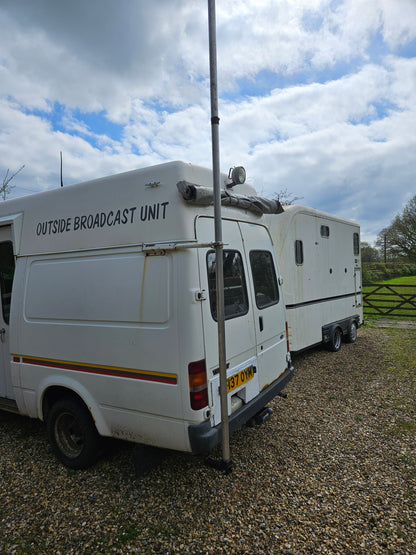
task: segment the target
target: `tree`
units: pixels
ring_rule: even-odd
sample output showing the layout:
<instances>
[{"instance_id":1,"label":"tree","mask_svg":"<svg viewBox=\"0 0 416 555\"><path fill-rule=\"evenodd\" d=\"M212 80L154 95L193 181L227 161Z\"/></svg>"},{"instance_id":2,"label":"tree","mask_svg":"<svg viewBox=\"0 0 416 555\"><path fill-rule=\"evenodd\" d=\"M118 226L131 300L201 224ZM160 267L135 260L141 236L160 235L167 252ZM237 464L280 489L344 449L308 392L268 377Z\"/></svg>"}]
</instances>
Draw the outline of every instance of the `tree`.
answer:
<instances>
[{"instance_id":1,"label":"tree","mask_svg":"<svg viewBox=\"0 0 416 555\"><path fill-rule=\"evenodd\" d=\"M405 206L401 214L397 215L389 226L381 231L378 237L376 244L380 249L385 259L396 260L400 259L412 262L416 262L416 194Z\"/></svg>"},{"instance_id":2,"label":"tree","mask_svg":"<svg viewBox=\"0 0 416 555\"><path fill-rule=\"evenodd\" d=\"M380 255L378 250L370 245L370 244L366 242L362 242L361 245L361 258L362 262L378 262L380 259Z\"/></svg>"},{"instance_id":3,"label":"tree","mask_svg":"<svg viewBox=\"0 0 416 555\"><path fill-rule=\"evenodd\" d=\"M299 197L293 196L293 193L288 192L287 188L286 188L277 193L274 194L274 198L280 202L282 206L295 204L294 203L298 200L300 200L304 197Z\"/></svg>"},{"instance_id":4,"label":"tree","mask_svg":"<svg viewBox=\"0 0 416 555\"><path fill-rule=\"evenodd\" d=\"M14 187L15 186L10 185L10 183L15 176L26 166L22 165L15 173L9 176L9 169L7 169L5 176L3 180L2 185L0 188L0 194L2 198L2 200L6 200L11 191Z\"/></svg>"}]
</instances>

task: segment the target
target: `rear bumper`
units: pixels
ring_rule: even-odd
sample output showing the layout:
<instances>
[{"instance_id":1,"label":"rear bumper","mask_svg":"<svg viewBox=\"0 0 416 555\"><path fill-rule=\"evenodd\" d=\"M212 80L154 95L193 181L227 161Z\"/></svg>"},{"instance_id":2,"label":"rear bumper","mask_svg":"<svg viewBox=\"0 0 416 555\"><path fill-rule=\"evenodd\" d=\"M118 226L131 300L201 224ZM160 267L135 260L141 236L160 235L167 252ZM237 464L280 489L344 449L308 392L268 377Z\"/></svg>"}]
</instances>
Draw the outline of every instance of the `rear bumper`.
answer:
<instances>
[{"instance_id":1,"label":"rear bumper","mask_svg":"<svg viewBox=\"0 0 416 555\"><path fill-rule=\"evenodd\" d=\"M257 413L281 391L292 378L294 373L292 365L274 382L260 393L260 394L229 417L229 429L230 433L238 429ZM212 428L209 420L196 425L189 425L188 431L191 448L193 454L199 454L208 452L221 442L222 438L222 426L220 424Z\"/></svg>"}]
</instances>

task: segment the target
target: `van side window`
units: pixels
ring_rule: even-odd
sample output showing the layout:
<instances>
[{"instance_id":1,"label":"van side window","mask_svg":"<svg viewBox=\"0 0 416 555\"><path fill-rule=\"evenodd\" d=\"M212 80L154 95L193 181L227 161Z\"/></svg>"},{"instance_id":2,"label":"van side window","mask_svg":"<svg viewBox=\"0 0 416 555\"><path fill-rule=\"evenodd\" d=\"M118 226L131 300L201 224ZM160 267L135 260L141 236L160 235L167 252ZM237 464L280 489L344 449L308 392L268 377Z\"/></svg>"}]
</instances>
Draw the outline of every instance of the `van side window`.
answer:
<instances>
[{"instance_id":1,"label":"van side window","mask_svg":"<svg viewBox=\"0 0 416 555\"><path fill-rule=\"evenodd\" d=\"M248 312L248 298L242 258L238 251L230 250L223 250L223 256L224 278L224 291L225 319L229 319L244 315ZM207 262L208 278L211 312L214 319L217 320L216 289L216 258L215 251L209 251L207 255Z\"/></svg>"},{"instance_id":2,"label":"van side window","mask_svg":"<svg viewBox=\"0 0 416 555\"><path fill-rule=\"evenodd\" d=\"M15 266L15 262L13 252L13 246L11 241L0 242L0 281L1 299L3 319L6 324L9 324L12 288Z\"/></svg>"},{"instance_id":3,"label":"van side window","mask_svg":"<svg viewBox=\"0 0 416 555\"><path fill-rule=\"evenodd\" d=\"M320 229L320 233L322 237L329 238L330 233L330 229L329 226L321 225Z\"/></svg>"},{"instance_id":4,"label":"van side window","mask_svg":"<svg viewBox=\"0 0 416 555\"><path fill-rule=\"evenodd\" d=\"M360 253L360 246L359 235L358 233L354 233L353 236L353 252L355 256L358 256Z\"/></svg>"},{"instance_id":5,"label":"van side window","mask_svg":"<svg viewBox=\"0 0 416 555\"><path fill-rule=\"evenodd\" d=\"M279 299L279 294L274 263L271 253L268 251L250 251L250 262L253 279L256 304L259 309L262 309L278 303Z\"/></svg>"},{"instance_id":6,"label":"van side window","mask_svg":"<svg viewBox=\"0 0 416 555\"><path fill-rule=\"evenodd\" d=\"M303 242L300 240L296 240L295 243L295 261L297 265L302 265L304 260L303 251Z\"/></svg>"}]
</instances>

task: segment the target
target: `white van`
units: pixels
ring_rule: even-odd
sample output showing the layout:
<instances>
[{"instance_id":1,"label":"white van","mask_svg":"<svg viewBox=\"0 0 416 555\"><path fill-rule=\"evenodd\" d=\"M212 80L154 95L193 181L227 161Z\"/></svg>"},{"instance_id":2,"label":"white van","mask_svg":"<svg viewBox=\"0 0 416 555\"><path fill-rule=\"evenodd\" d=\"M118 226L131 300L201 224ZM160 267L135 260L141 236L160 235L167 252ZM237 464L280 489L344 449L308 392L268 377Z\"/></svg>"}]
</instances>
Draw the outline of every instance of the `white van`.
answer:
<instances>
[{"instance_id":1,"label":"white van","mask_svg":"<svg viewBox=\"0 0 416 555\"><path fill-rule=\"evenodd\" d=\"M343 340L354 342L357 337L357 329L363 322L360 243L360 228L356 222L300 205L284 206L284 212L278 215L266 215L264 218L270 230L283 279L283 290L286 306L289 329L289 340L291 351L295 352L322 343L327 344L332 351L339 351Z\"/></svg>"},{"instance_id":2,"label":"white van","mask_svg":"<svg viewBox=\"0 0 416 555\"><path fill-rule=\"evenodd\" d=\"M100 452L100 436L108 436L163 448L199 453L211 450L221 439L215 283L215 264L213 207L192 204L192 198L184 199L178 188L212 190L212 171L178 161L11 200L0 203L0 265L1 311L0 408L46 421L51 446L59 459L70 468L84 468L95 462ZM243 196L256 194L248 185L238 185L237 207L223 206L224 269L229 422L231 432L256 415L285 385L293 375L287 339L285 308L278 269L269 232L257 207L254 213L247 209L253 201ZM233 186L223 174L224 196L233 197Z\"/></svg>"}]
</instances>

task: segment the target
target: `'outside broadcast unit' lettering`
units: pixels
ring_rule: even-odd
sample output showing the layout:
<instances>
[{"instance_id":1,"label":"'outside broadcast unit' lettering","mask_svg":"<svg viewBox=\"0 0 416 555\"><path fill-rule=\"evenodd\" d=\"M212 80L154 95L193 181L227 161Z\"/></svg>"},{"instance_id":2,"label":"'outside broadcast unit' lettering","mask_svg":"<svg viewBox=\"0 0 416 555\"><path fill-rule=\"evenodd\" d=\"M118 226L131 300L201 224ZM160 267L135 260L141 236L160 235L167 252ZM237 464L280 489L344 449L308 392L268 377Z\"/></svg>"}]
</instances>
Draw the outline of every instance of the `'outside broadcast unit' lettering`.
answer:
<instances>
[{"instance_id":1,"label":"'outside broadcast unit' lettering","mask_svg":"<svg viewBox=\"0 0 416 555\"><path fill-rule=\"evenodd\" d=\"M39 222L36 227L36 236L66 233L71 231L90 230L121 225L132 224L139 218L143 222L162 219L166 219L166 210L169 202L163 202L150 205L142 205L138 211L138 207L134 207L115 210L111 210L107 212L98 212L94 214L86 214L73 217L55 219Z\"/></svg>"}]
</instances>

